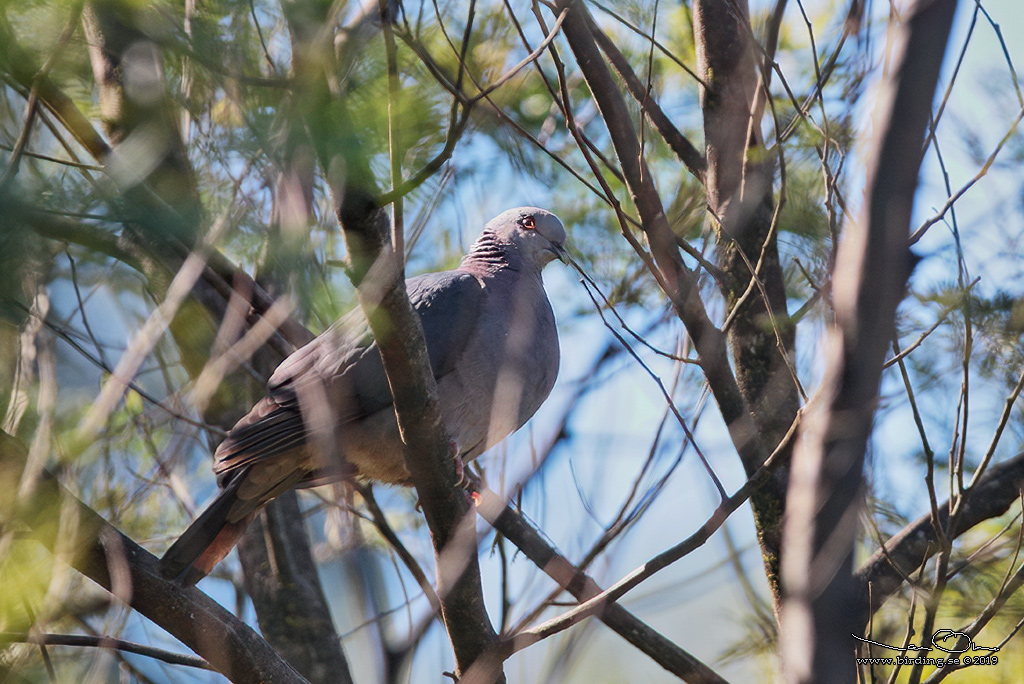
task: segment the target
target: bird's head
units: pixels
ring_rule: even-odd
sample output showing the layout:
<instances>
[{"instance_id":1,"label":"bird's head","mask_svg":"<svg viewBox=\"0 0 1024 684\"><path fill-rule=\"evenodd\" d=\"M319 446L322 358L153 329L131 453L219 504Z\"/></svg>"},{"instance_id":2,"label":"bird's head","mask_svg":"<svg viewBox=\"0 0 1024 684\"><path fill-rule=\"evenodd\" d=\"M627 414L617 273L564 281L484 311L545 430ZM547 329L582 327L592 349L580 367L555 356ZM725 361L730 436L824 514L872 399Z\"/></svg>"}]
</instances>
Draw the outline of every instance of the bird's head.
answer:
<instances>
[{"instance_id":1,"label":"bird's head","mask_svg":"<svg viewBox=\"0 0 1024 684\"><path fill-rule=\"evenodd\" d=\"M565 248L566 232L562 223L552 212L536 207L521 207L505 211L488 222L484 229L484 235L491 234L496 242L511 249L523 262L535 264L539 269L556 258L568 264L568 256Z\"/></svg>"}]
</instances>

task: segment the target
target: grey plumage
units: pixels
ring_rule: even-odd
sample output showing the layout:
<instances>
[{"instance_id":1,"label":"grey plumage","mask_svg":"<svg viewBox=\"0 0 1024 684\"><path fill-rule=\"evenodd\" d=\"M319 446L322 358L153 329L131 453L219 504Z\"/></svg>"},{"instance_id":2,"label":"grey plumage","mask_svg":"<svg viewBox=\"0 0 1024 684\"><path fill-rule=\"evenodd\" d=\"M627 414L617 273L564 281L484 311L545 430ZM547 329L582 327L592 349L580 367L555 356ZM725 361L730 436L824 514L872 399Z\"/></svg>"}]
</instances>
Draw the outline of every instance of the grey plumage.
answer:
<instances>
[{"instance_id":1,"label":"grey plumage","mask_svg":"<svg viewBox=\"0 0 1024 684\"><path fill-rule=\"evenodd\" d=\"M349 475L388 483L409 484L386 374L361 309L355 309L281 363L268 384L269 392L229 433L216 452L214 468L221 490L217 499L171 547L160 562L163 574L194 584L229 552L261 505L293 487L313 486ZM491 220L456 270L421 275L406 281L410 300L420 317L435 378L442 418L463 462L471 460L522 426L548 397L558 371L559 351L555 319L541 280L541 269L554 258L564 258L565 228L552 213L532 206L509 210Z\"/></svg>"}]
</instances>

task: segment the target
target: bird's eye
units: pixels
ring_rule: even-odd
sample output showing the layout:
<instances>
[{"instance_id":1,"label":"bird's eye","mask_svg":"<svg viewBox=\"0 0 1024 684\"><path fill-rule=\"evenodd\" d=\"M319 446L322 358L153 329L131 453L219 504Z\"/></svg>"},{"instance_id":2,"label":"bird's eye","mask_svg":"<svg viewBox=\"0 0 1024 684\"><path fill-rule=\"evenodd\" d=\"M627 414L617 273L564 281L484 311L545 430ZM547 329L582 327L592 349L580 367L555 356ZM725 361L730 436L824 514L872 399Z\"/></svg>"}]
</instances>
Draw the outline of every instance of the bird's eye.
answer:
<instances>
[{"instance_id":1,"label":"bird's eye","mask_svg":"<svg viewBox=\"0 0 1024 684\"><path fill-rule=\"evenodd\" d=\"M529 230L535 230L535 222L533 216L525 216L520 219L520 224L524 229Z\"/></svg>"}]
</instances>

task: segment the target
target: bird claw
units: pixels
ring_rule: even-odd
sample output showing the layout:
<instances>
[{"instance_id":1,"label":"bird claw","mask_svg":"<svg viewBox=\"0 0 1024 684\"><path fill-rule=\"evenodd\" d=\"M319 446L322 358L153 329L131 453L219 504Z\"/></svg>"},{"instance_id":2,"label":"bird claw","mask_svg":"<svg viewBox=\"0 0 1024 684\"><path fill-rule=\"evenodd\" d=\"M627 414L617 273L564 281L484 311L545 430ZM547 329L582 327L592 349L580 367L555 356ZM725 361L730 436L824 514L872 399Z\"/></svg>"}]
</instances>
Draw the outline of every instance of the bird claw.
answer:
<instances>
[{"instance_id":1,"label":"bird claw","mask_svg":"<svg viewBox=\"0 0 1024 684\"><path fill-rule=\"evenodd\" d=\"M480 477L471 470L463 461L460 456L455 456L456 470L457 477L456 482L456 486L468 491L475 491L480 489L482 485Z\"/></svg>"},{"instance_id":2,"label":"bird claw","mask_svg":"<svg viewBox=\"0 0 1024 684\"><path fill-rule=\"evenodd\" d=\"M456 475L456 488L462 490L470 503L475 506L480 504L482 498L478 491L483 487L481 480L465 463L460 455L460 448L455 440L449 440L449 449L455 465ZM421 501L417 497L414 507L417 512L422 512Z\"/></svg>"},{"instance_id":3,"label":"bird claw","mask_svg":"<svg viewBox=\"0 0 1024 684\"><path fill-rule=\"evenodd\" d=\"M480 477L467 467L464 466L458 484L459 488L463 491L470 505L475 507L480 505L482 498L480 490L484 487Z\"/></svg>"},{"instance_id":4,"label":"bird claw","mask_svg":"<svg viewBox=\"0 0 1024 684\"><path fill-rule=\"evenodd\" d=\"M460 454L460 449L458 443L453 440L449 440L449 450L455 465L456 475L456 486L465 489L471 482L471 478L473 478Z\"/></svg>"},{"instance_id":5,"label":"bird claw","mask_svg":"<svg viewBox=\"0 0 1024 684\"><path fill-rule=\"evenodd\" d=\"M458 446L454 441L450 441L450 446L455 464L457 477L456 482L456 486L464 491L469 503L473 506L478 506L482 499L479 491L483 486L482 482L479 476L470 469L459 454L459 450Z\"/></svg>"}]
</instances>

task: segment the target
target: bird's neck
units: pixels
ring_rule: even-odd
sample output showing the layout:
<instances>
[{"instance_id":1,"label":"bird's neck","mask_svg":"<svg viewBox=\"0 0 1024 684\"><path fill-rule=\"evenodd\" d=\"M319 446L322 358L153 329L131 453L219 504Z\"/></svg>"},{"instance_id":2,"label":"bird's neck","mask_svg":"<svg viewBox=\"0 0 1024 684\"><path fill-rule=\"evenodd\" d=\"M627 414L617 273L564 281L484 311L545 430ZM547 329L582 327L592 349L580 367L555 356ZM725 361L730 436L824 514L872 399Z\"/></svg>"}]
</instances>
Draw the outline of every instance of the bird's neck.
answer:
<instances>
[{"instance_id":1,"label":"bird's neck","mask_svg":"<svg viewBox=\"0 0 1024 684\"><path fill-rule=\"evenodd\" d=\"M469 253L464 256L458 269L476 274L489 274L504 270L519 271L521 264L521 259L519 255L497 240L495 234L486 230L471 247Z\"/></svg>"}]
</instances>

